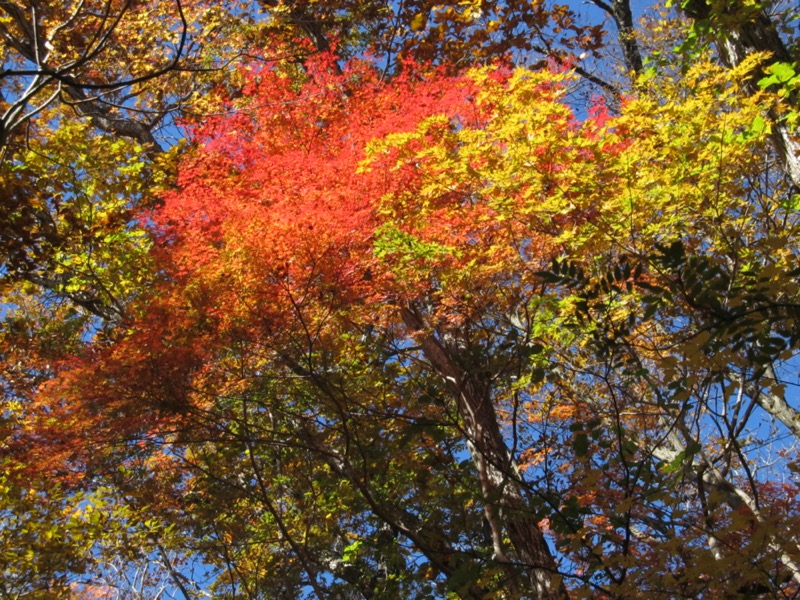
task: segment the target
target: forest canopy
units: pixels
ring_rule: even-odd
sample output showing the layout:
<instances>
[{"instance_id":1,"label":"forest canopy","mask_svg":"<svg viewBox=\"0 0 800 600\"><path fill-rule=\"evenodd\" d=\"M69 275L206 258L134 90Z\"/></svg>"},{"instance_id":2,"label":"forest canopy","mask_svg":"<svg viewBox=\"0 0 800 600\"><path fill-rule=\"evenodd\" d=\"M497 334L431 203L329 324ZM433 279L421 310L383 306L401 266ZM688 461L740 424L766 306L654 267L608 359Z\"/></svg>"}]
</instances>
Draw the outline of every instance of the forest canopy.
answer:
<instances>
[{"instance_id":1,"label":"forest canopy","mask_svg":"<svg viewBox=\"0 0 800 600\"><path fill-rule=\"evenodd\" d=\"M800 19L791 3L699 0L641 6L625 0L591 0L589 4L516 1L263 0L222 3L205 0L0 0L0 203L0 354L0 598L499 599L796 598L800 592L800 126Z\"/></svg>"}]
</instances>

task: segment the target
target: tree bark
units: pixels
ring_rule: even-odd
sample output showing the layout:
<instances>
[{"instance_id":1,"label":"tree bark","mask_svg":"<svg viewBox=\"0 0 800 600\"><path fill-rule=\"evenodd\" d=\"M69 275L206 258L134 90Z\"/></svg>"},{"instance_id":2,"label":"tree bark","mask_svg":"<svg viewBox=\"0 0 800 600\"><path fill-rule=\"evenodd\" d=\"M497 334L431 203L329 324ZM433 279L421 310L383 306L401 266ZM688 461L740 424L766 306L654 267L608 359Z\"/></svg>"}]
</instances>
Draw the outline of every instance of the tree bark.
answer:
<instances>
[{"instance_id":1,"label":"tree bark","mask_svg":"<svg viewBox=\"0 0 800 600\"><path fill-rule=\"evenodd\" d=\"M786 542L765 520L753 498L723 474L704 454L700 452L687 466L687 471L691 472L698 484L700 498L713 496L716 503L727 505L731 511L744 511L751 516L755 527L763 530L768 547L779 556L781 562L790 573L795 582L800 583L800 565L786 549ZM671 426L667 424L671 431L662 445L651 449L652 455L666 462L672 462L682 453L686 453L688 446ZM710 548L715 555L720 555L716 535L710 527L708 533ZM680 428L691 443L697 444L697 440L692 439L688 435L686 428Z\"/></svg>"},{"instance_id":2,"label":"tree bark","mask_svg":"<svg viewBox=\"0 0 800 600\"><path fill-rule=\"evenodd\" d=\"M788 403L782 390L778 385L777 377L774 367L770 366L767 370L767 374L759 385L752 383L745 385L745 392L756 401L761 408L784 425L800 441L800 412Z\"/></svg>"},{"instance_id":3,"label":"tree bark","mask_svg":"<svg viewBox=\"0 0 800 600\"><path fill-rule=\"evenodd\" d=\"M495 557L499 563L519 563L526 569L532 598L544 600L559 600L569 597L558 573L558 568L536 519L527 508L521 489L514 476L516 465L502 435L492 400L489 385L477 377L465 372L456 364L446 346L431 333L427 331L423 320L413 308L407 307L401 310L402 319L411 332L417 335L423 352L435 371L443 377L452 393L467 437L467 444L479 474L482 494L486 505L486 515L495 545ZM514 551L513 557L506 556L499 526L503 526Z\"/></svg>"},{"instance_id":4,"label":"tree bark","mask_svg":"<svg viewBox=\"0 0 800 600\"><path fill-rule=\"evenodd\" d=\"M759 11L753 18L742 19L734 26L729 25L737 19L725 19L725 27L719 26L714 27L715 44L723 64L730 68L739 65L746 58L754 53L763 52L770 53L773 61L789 63L793 62L791 53L780 37L773 22L764 11ZM769 115L774 123L771 135L771 140L781 158L785 171L794 185L800 189L800 140L797 131L792 130L780 120L780 116L775 110L771 110ZM711 6L704 0L694 0L685 9L685 13L696 21L713 21L716 17ZM755 80L750 83L751 90L755 91Z\"/></svg>"},{"instance_id":5,"label":"tree bark","mask_svg":"<svg viewBox=\"0 0 800 600\"><path fill-rule=\"evenodd\" d=\"M638 75L643 71L643 62L635 34L632 11L629 0L610 0L610 3L605 0L591 0L595 5L607 13L614 21L617 28L619 43L623 53L624 62L627 69Z\"/></svg>"}]
</instances>

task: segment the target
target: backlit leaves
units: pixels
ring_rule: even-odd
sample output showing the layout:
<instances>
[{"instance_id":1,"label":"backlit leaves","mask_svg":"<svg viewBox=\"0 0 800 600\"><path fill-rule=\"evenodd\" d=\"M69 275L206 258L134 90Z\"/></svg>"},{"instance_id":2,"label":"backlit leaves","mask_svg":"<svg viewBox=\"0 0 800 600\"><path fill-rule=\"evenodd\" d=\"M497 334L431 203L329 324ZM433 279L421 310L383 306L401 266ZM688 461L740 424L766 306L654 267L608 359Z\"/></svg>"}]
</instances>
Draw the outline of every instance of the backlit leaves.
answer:
<instances>
[{"instance_id":1,"label":"backlit leaves","mask_svg":"<svg viewBox=\"0 0 800 600\"><path fill-rule=\"evenodd\" d=\"M2 230L6 308L2 339L4 510L13 542L3 548L15 594L50 585L53 593L98 594L107 589L77 579L85 572L101 573L107 586L121 563L156 565L136 572L154 589L235 597L470 598L742 597L759 593L795 594L800 572L795 562L798 515L790 473L799 429L793 396L798 310L794 193L767 144L784 111L788 70L766 66L770 79L755 91L749 83L768 58L752 53L726 71L696 54L688 66L655 61L622 96L578 101L567 53L597 48L565 7L477 2L389 6L367 3L262 2L269 19L234 28L232 15L198 3L192 36L236 31L236 41L196 57L214 68L249 43L248 59L229 78L200 75L181 90L190 142L160 156L149 141L64 116L67 104L49 103L0 171L13 215ZM549 68L521 68L507 61L465 71L451 61L473 48L478 64L502 52L526 52L551 41ZM107 73L147 73L149 52L117 47L108 53ZM136 4L137 43L168 44L155 29L146 31ZM131 102L153 102L162 91L145 85ZM420 60L385 58L415 46ZM344 60L370 45L379 57ZM69 61L81 52L75 45L57 49ZM133 104L115 108L117 116L133 116Z\"/></svg>"}]
</instances>

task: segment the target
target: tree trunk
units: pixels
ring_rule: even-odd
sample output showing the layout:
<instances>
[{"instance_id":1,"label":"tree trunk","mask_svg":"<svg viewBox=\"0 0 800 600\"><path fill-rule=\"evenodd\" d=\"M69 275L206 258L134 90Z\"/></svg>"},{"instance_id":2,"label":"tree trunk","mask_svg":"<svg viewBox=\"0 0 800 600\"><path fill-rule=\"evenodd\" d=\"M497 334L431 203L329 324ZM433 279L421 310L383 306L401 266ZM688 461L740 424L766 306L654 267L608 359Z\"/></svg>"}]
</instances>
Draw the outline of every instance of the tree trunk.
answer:
<instances>
[{"instance_id":1,"label":"tree trunk","mask_svg":"<svg viewBox=\"0 0 800 600\"><path fill-rule=\"evenodd\" d=\"M774 62L793 63L792 57L768 15L761 10L752 18L739 20L734 26L730 26L736 19L725 19L725 26L713 26L716 45L722 62L729 68L739 65L745 58L756 52L769 52ZM774 122L771 139L782 160L785 171L794 185L800 189L800 140L797 132L790 129L784 122L780 121L780 116L773 110L769 115ZM685 9L686 13L697 21L714 21L717 17L710 6L703 0L694 0ZM749 85L755 90L755 80Z\"/></svg>"},{"instance_id":2,"label":"tree trunk","mask_svg":"<svg viewBox=\"0 0 800 600\"><path fill-rule=\"evenodd\" d=\"M618 33L618 40L623 53L624 62L627 69L637 75L643 72L643 62L634 29L633 16L629 0L592 0L592 3L607 13L614 20Z\"/></svg>"},{"instance_id":3,"label":"tree trunk","mask_svg":"<svg viewBox=\"0 0 800 600\"><path fill-rule=\"evenodd\" d=\"M751 383L745 385L744 390L750 397L754 398L758 405L769 414L783 424L800 441L800 412L787 402L784 391L778 384L777 376L773 366L769 366L766 375L759 384Z\"/></svg>"},{"instance_id":4,"label":"tree trunk","mask_svg":"<svg viewBox=\"0 0 800 600\"><path fill-rule=\"evenodd\" d=\"M496 560L500 563L518 563L526 570L532 596L522 596L545 600L565 599L568 595L559 575L557 565L536 520L527 507L519 485L514 476L516 465L502 435L492 400L489 386L477 377L463 371L454 361L445 345L426 329L422 319L412 308L404 308L401 313L404 323L413 332L418 334L423 353L436 372L444 378L453 394L466 436L468 447L479 474L482 494L486 505L485 511L492 535ZM515 552L512 557L507 556L503 546L502 526Z\"/></svg>"}]
</instances>

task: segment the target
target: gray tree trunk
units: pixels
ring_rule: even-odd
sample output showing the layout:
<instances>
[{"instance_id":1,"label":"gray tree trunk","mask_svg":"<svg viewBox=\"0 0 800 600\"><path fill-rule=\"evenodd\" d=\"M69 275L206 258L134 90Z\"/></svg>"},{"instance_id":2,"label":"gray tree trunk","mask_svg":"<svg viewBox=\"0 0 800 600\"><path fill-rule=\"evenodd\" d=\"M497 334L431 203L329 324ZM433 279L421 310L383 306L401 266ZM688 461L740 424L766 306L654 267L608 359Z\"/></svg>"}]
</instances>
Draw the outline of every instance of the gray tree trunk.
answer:
<instances>
[{"instance_id":1,"label":"gray tree trunk","mask_svg":"<svg viewBox=\"0 0 800 600\"><path fill-rule=\"evenodd\" d=\"M765 12L761 11L752 18L744 20L733 26L728 25L736 19L726 19L726 28L715 27L715 43L722 62L728 67L736 66L753 53L766 52L770 53L774 62L793 63L791 54L778 33L774 24ZM779 115L774 111L770 111L770 116L775 124L772 131L771 140L780 156L787 175L796 187L800 188L800 136L779 119ZM697 21L708 20L713 22L715 16L710 6L703 0L695 0L685 8L686 13ZM755 80L750 87L755 88Z\"/></svg>"}]
</instances>

